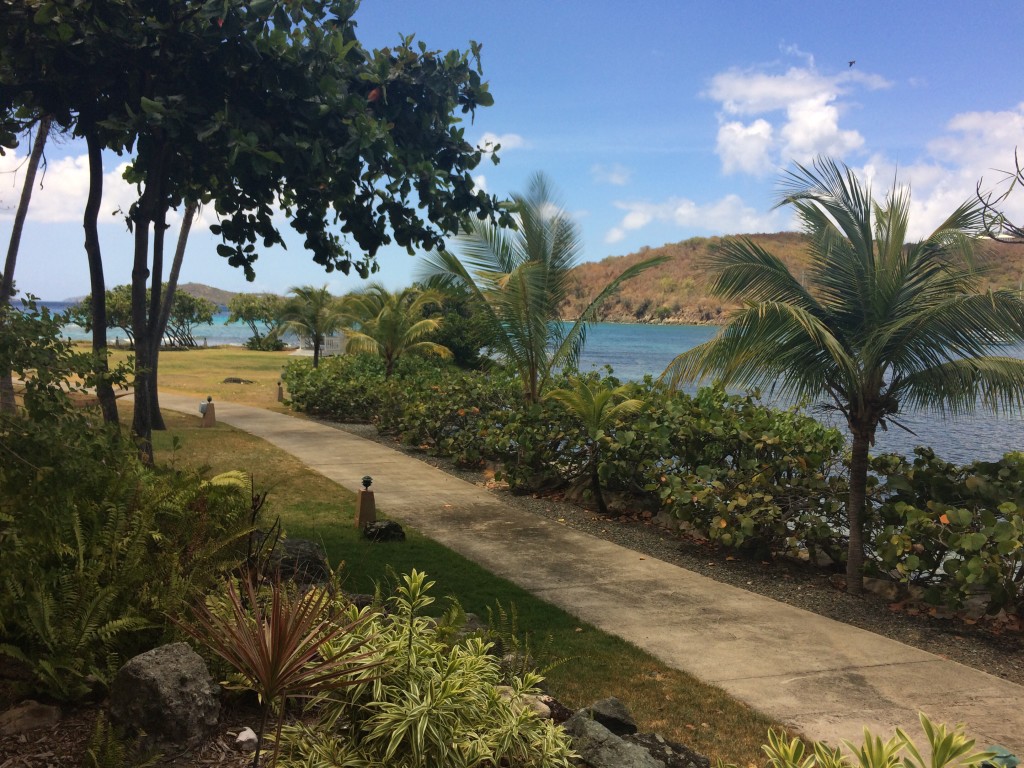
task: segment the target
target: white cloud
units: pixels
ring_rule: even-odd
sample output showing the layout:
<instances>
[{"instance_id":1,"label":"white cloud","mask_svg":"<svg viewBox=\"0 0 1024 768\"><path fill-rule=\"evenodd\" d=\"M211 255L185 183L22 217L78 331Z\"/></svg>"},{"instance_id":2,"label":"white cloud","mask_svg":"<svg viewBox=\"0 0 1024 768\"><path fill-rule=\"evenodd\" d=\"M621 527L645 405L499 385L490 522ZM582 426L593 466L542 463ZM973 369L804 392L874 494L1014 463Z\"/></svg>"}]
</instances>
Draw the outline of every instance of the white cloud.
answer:
<instances>
[{"instance_id":1,"label":"white cloud","mask_svg":"<svg viewBox=\"0 0 1024 768\"><path fill-rule=\"evenodd\" d=\"M68 222L81 222L88 191L88 161L86 155L66 157L50 161L38 171L28 213L28 221L51 223ZM103 175L103 195L98 223L124 225L124 215L110 215L118 209L125 213L138 196L136 189L123 180L122 175L127 163L121 163ZM13 218L23 183L25 157L9 151L0 160L0 218Z\"/></svg>"},{"instance_id":2,"label":"white cloud","mask_svg":"<svg viewBox=\"0 0 1024 768\"><path fill-rule=\"evenodd\" d=\"M786 160L807 163L817 156L845 157L864 145L864 138L856 131L839 129L839 111L828 94L820 94L815 97L794 102L787 107L787 121L780 133L784 143L781 149L781 155Z\"/></svg>"},{"instance_id":3,"label":"white cloud","mask_svg":"<svg viewBox=\"0 0 1024 768\"><path fill-rule=\"evenodd\" d=\"M821 153L842 159L864 146L864 137L856 131L842 128L839 121L847 105L843 97L857 89L873 90L889 86L883 78L856 70L848 69L834 75L823 74L815 69L812 56L790 45L783 52L804 59L805 65L777 73L753 69L731 69L713 76L704 95L720 103L721 112L716 151L721 160L724 174L745 173L760 176L774 168L788 165L791 161L806 162ZM756 118L744 122L736 118Z\"/></svg>"},{"instance_id":4,"label":"white cloud","mask_svg":"<svg viewBox=\"0 0 1024 768\"><path fill-rule=\"evenodd\" d=\"M525 148L529 145L522 136L514 133L498 134L491 132L485 132L482 136L477 145L481 149L488 152L493 151L496 146L500 145L500 149L504 151Z\"/></svg>"},{"instance_id":5,"label":"white cloud","mask_svg":"<svg viewBox=\"0 0 1024 768\"><path fill-rule=\"evenodd\" d=\"M626 212L620 222L605 234L605 242L610 244L621 241L630 233L644 228L653 223L661 223L688 229L696 228L715 234L741 233L777 231L785 225L784 213L776 211L762 213L747 205L736 195L731 194L713 202L702 205L685 198L671 198L661 203L639 202L616 202L614 206Z\"/></svg>"},{"instance_id":6,"label":"white cloud","mask_svg":"<svg viewBox=\"0 0 1024 768\"><path fill-rule=\"evenodd\" d=\"M770 152L773 142L773 128L766 120L758 119L748 125L735 121L724 123L719 127L716 150L722 161L723 173L730 174L740 172L755 175L762 175L774 169L775 165Z\"/></svg>"},{"instance_id":7,"label":"white cloud","mask_svg":"<svg viewBox=\"0 0 1024 768\"><path fill-rule=\"evenodd\" d=\"M629 183L632 174L630 170L621 164L616 163L611 165L594 164L591 168L591 173L593 178L596 183L609 184L617 186L623 186Z\"/></svg>"},{"instance_id":8,"label":"white cloud","mask_svg":"<svg viewBox=\"0 0 1024 768\"><path fill-rule=\"evenodd\" d=\"M482 174L473 177L474 188L480 191L487 192L487 182L486 177Z\"/></svg>"}]
</instances>

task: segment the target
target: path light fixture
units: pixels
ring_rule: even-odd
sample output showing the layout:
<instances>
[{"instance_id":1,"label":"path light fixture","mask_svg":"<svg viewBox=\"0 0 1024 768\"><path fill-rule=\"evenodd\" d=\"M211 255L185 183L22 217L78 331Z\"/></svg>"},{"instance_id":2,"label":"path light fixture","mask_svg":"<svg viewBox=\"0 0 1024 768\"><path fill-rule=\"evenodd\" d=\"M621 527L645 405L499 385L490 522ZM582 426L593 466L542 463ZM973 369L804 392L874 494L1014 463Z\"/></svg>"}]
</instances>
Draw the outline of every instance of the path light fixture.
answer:
<instances>
[{"instance_id":1,"label":"path light fixture","mask_svg":"<svg viewBox=\"0 0 1024 768\"><path fill-rule=\"evenodd\" d=\"M357 503L355 515L355 524L357 528L363 529L367 524L376 522L376 512L375 507L374 492L369 490L372 483L372 477L368 475L361 478L362 489L357 492Z\"/></svg>"}]
</instances>

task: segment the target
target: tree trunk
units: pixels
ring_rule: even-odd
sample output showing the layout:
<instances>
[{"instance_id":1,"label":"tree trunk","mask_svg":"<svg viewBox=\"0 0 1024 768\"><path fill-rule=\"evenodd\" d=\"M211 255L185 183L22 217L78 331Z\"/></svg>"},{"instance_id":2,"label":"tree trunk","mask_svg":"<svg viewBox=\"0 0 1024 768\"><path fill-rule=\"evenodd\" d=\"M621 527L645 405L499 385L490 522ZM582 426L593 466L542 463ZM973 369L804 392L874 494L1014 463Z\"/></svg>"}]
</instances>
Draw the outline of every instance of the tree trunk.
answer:
<instances>
[{"instance_id":1,"label":"tree trunk","mask_svg":"<svg viewBox=\"0 0 1024 768\"><path fill-rule=\"evenodd\" d=\"M854 428L850 470L850 485L847 509L849 533L849 542L847 560L847 591L851 594L860 595L863 591L863 578L864 550L863 533L866 505L866 490L868 466L868 455L872 436L870 430L863 428Z\"/></svg>"},{"instance_id":2,"label":"tree trunk","mask_svg":"<svg viewBox=\"0 0 1024 768\"><path fill-rule=\"evenodd\" d=\"M151 220L152 200L156 191L149 183L153 176L147 179L146 188L138 202L134 220L134 257L132 275L132 323L135 340L136 367L135 374L135 404L133 428L138 444L140 458L146 464L153 464L151 386L153 362L152 357L153 344L151 327L148 321L147 282L151 272L148 267L149 251L149 228Z\"/></svg>"},{"instance_id":3,"label":"tree trunk","mask_svg":"<svg viewBox=\"0 0 1024 768\"><path fill-rule=\"evenodd\" d=\"M148 320L151 330L151 338L152 348L150 352L151 365L149 383L150 391L149 395L150 419L152 429L162 431L166 430L159 405L158 382L159 355L163 337L160 321L163 315L164 307L170 304L169 294L164 296L162 276L164 246L166 230L166 209L162 194L157 204L158 208L154 216L152 254L153 252L151 279L150 302Z\"/></svg>"},{"instance_id":4,"label":"tree trunk","mask_svg":"<svg viewBox=\"0 0 1024 768\"><path fill-rule=\"evenodd\" d=\"M105 298L105 281L98 232L98 218L102 196L103 180L102 147L98 139L90 133L87 137L89 165L89 190L83 220L85 235L85 246L89 267L92 302L92 346L95 357L96 391L104 421L109 424L119 424L119 417L115 393L107 375L109 371L107 349L107 322Z\"/></svg>"},{"instance_id":5,"label":"tree trunk","mask_svg":"<svg viewBox=\"0 0 1024 768\"><path fill-rule=\"evenodd\" d=\"M158 373L160 344L165 334L169 319L185 250L191 226L198 204L193 202L187 204L178 237L166 290L161 293L160 305L151 307L151 320L156 319L153 337L155 346L152 352L152 370L150 400L152 426L153 430L166 430L159 403L158 382ZM163 235L165 228L164 215L161 214L162 221L157 223L154 238L154 296L157 295L155 281L160 279L162 271Z\"/></svg>"},{"instance_id":6,"label":"tree trunk","mask_svg":"<svg viewBox=\"0 0 1024 768\"><path fill-rule=\"evenodd\" d=\"M591 481L592 491L598 510L601 515L608 515L608 509L602 492L597 458L595 455L592 460L591 471Z\"/></svg>"},{"instance_id":7,"label":"tree trunk","mask_svg":"<svg viewBox=\"0 0 1024 768\"><path fill-rule=\"evenodd\" d=\"M33 190L35 178L47 137L49 133L52 119L48 114L39 119L35 143L32 148L26 170L26 174L18 206L13 224L0 287L0 301L8 302L13 295L14 275L21 236ZM12 371L6 364L0 373L0 412L10 413L16 410L12 376Z\"/></svg>"}]
</instances>

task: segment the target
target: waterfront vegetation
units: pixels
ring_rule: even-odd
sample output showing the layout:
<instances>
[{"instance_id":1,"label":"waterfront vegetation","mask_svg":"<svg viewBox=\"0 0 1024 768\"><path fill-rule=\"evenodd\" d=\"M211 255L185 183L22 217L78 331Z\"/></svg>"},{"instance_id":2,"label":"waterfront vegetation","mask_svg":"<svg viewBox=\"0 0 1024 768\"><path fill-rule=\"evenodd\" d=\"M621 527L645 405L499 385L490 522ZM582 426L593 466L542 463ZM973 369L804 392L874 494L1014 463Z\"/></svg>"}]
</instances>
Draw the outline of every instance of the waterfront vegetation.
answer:
<instances>
[{"instance_id":1,"label":"waterfront vegetation","mask_svg":"<svg viewBox=\"0 0 1024 768\"><path fill-rule=\"evenodd\" d=\"M62 393L62 376L74 372L73 349L52 337L26 345L27 328L18 327L17 366L39 366L54 376L35 380L21 419L5 422L5 446L26 461L5 462L2 469L4 594L0 614L5 649L32 673L31 689L71 701L102 690L120 659L175 634L165 615L186 615L186 604L217 586L216 574L242 559L253 490L231 470L258 468L254 488L270 492L259 525L279 516L288 535L322 540L345 590L391 592L397 575L424 568L437 583L435 594L456 596L464 608L485 615L489 607L515 605L518 634L530 633L541 666L564 658L546 673L551 690L572 705L613 693L624 699L643 725L705 753L744 765L755 762L769 722L743 705L493 576L413 531L404 547L383 551L360 540L352 524L353 496L262 441L225 426L199 430L196 415L170 415L167 432L157 432L157 467L142 467L127 441L97 428L90 412L72 408ZM727 546L801 554L800 536L824 550L836 533L821 524L842 506L843 452L841 436L802 415L768 409L751 396L731 396L710 388L693 397L663 391L652 381L623 386L611 377L557 377L564 389L612 392L645 403L641 409L622 409L593 430L557 397L526 405L515 374L468 372L437 360L403 360L388 382L380 359L366 355L329 358L314 372L309 361L241 349L204 349L165 355L164 382L171 389L277 408L276 385L284 363L291 405L340 419L371 421L427 452L445 454L472 466L491 460L518 491L589 484L596 439L599 476L613 507L667 511ZM879 551L879 566L919 581L927 573L932 599L957 599L960 584L1015 584L1006 574L1020 550L1019 517L1021 462L1014 455L995 465L953 468L922 451L917 463L890 457L877 468L878 531L889 547ZM1011 609L1019 592L991 593ZM306 732L294 731L297 748L312 749ZM20 511L28 504L36 511L28 528ZM963 562L951 580L942 562ZM252 384L223 384L225 373ZM947 506L933 508L939 490Z\"/></svg>"},{"instance_id":2,"label":"waterfront vegetation","mask_svg":"<svg viewBox=\"0 0 1024 768\"><path fill-rule=\"evenodd\" d=\"M776 409L761 403L756 394L731 395L718 388L705 388L692 395L663 388L653 380L624 385L611 375L564 376L553 384L639 401L643 406L624 409L595 428L576 408L566 409L563 396L524 403L517 376L495 369L479 372L409 360L388 381L373 357L348 356L328 359L315 371L304 361L290 362L284 375L292 407L322 418L376 424L379 430L465 467L493 463L495 475L518 493L572 492L599 503L592 491L595 475L604 499L616 511L639 512L679 523L718 544L761 557L782 556L842 564L848 548L845 501L849 492L848 450L841 433L798 411ZM913 459L891 455L873 456L867 491L870 501L864 525L868 574L903 582L932 602L959 608L970 598L987 601L987 611L1020 611L1024 596L1024 454L1011 452L998 461L954 466L922 446Z\"/></svg>"}]
</instances>

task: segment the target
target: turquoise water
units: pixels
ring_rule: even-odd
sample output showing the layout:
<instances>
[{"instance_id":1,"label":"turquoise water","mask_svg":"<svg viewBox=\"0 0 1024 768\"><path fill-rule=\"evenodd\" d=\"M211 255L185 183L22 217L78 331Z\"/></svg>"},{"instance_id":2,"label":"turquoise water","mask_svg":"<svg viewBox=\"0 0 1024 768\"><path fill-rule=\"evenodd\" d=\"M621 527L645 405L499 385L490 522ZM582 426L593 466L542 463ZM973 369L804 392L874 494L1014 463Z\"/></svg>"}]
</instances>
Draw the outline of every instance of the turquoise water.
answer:
<instances>
[{"instance_id":1,"label":"turquoise water","mask_svg":"<svg viewBox=\"0 0 1024 768\"><path fill-rule=\"evenodd\" d=\"M879 433L876 451L893 451L909 455L916 445L930 445L941 458L960 463L976 460L994 460L1010 450L1024 450L1024 420L1019 416L994 415L981 411L973 417L953 420L934 414L909 414L901 419L916 435L894 427ZM712 337L717 328L704 326L672 326L621 324L596 324L590 328L580 366L582 370L599 369L609 364L621 380L637 380L648 374L659 375L676 355ZM194 334L202 345L243 344L250 334L248 328L240 324L225 324L227 313L219 313L212 325L199 327ZM70 338L86 339L87 335L78 326L67 326L65 330ZM66 305L47 303L56 311ZM1016 350L1016 356L1024 357L1024 350ZM112 331L109 339L113 343L117 333Z\"/></svg>"}]
</instances>

